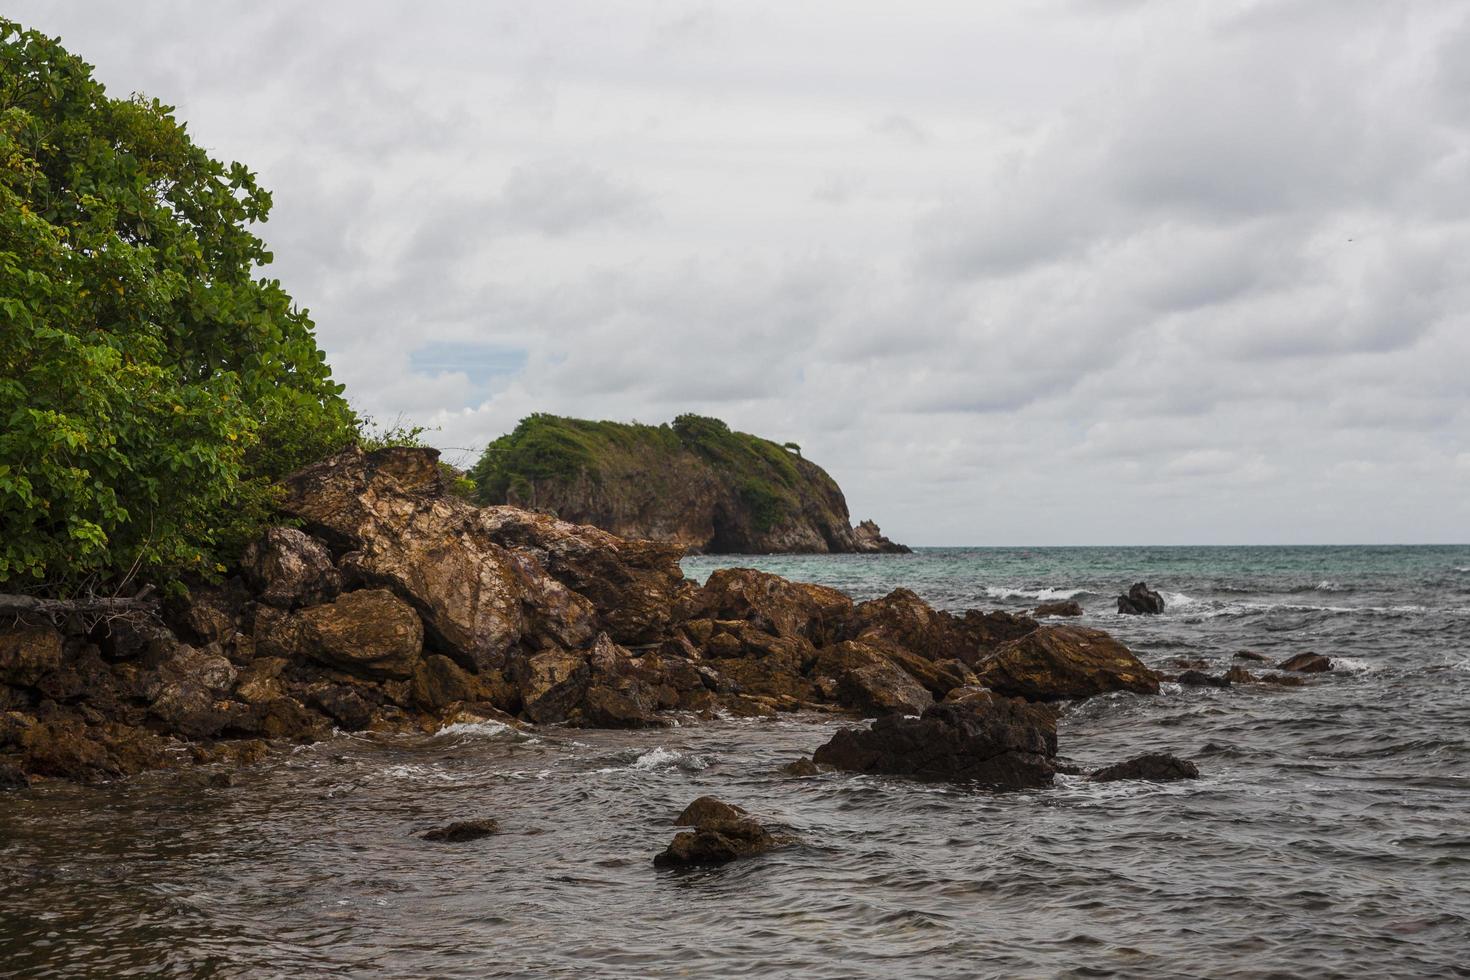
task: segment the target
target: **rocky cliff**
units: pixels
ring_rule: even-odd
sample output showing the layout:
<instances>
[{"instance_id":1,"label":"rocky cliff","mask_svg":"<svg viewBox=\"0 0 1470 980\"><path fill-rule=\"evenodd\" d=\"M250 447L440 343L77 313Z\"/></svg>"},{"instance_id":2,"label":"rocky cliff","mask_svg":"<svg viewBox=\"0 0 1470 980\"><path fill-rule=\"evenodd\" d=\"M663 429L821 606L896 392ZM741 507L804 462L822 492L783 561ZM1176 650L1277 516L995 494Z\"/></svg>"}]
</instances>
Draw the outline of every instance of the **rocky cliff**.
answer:
<instances>
[{"instance_id":1,"label":"rocky cliff","mask_svg":"<svg viewBox=\"0 0 1470 980\"><path fill-rule=\"evenodd\" d=\"M871 520L853 527L842 491L821 467L801 457L799 447L732 431L720 420L687 414L660 426L580 420L537 413L489 447L474 471L482 504L508 504L553 513L565 520L597 526L620 536L665 542L689 552L762 554L784 552L907 552L907 548L888 540Z\"/></svg>"}]
</instances>

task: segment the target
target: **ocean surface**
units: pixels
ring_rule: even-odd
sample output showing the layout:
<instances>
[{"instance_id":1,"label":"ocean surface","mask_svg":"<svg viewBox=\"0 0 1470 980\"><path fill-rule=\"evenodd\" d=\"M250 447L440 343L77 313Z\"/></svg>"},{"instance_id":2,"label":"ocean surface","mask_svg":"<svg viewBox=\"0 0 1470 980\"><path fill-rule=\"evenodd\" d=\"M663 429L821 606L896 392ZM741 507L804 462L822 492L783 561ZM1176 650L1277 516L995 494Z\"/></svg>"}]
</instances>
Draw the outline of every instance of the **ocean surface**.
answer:
<instances>
[{"instance_id":1,"label":"ocean surface","mask_svg":"<svg viewBox=\"0 0 1470 980\"><path fill-rule=\"evenodd\" d=\"M1060 726L1061 754L1087 767L1163 750L1196 760L1204 778L1190 783L1093 785L1064 776L1050 789L1006 794L838 772L799 780L778 769L824 742L839 724L819 717L714 722L640 733L548 729L529 735L488 723L420 737L341 736L238 773L233 787L211 787L206 770L154 773L99 788L55 784L0 796L0 975L11 977L1310 977L1470 976L1470 547L929 549L910 556L692 557L684 567L696 579L725 564L747 564L872 598L902 584L940 607L1026 609L1045 599L1076 598L1088 611L1082 622L1112 631L1154 667L1201 657L1219 673L1242 648L1282 657L1309 650L1333 656L1339 668L1299 689L1243 686L1097 698L1068 709ZM737 803L801 836L801 845L711 871L655 871L650 859L672 836L672 815L706 792ZM415 835L450 820L494 815L505 832L467 845L428 844ZM1140 578L1164 593L1169 608L1156 619L1117 616L1110 598Z\"/></svg>"}]
</instances>

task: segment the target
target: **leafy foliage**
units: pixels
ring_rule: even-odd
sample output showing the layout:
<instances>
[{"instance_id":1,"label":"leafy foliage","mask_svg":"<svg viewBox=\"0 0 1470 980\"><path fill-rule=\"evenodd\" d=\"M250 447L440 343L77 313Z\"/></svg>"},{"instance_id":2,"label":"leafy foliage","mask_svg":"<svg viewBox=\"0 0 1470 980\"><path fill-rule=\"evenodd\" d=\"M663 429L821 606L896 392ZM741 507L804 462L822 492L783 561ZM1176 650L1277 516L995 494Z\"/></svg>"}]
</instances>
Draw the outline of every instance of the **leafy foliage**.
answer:
<instances>
[{"instance_id":1,"label":"leafy foliage","mask_svg":"<svg viewBox=\"0 0 1470 980\"><path fill-rule=\"evenodd\" d=\"M109 98L88 65L51 39L0 18L0 336L0 582L59 591L114 586L134 574L165 578L182 570L214 570L266 518L272 505L271 480L352 441L356 422L314 339L312 322L274 280L255 277L272 257L249 227L266 219L272 200L244 165L218 163L191 142L184 126L157 100Z\"/></svg>"},{"instance_id":2,"label":"leafy foliage","mask_svg":"<svg viewBox=\"0 0 1470 980\"><path fill-rule=\"evenodd\" d=\"M471 472L480 502L538 506L538 487L581 480L600 483L605 465L612 454L639 449L668 454L690 451L725 476L750 513L757 531L768 531L800 508L798 489L804 479L793 456L779 444L751 435L732 431L722 420L691 414L680 415L672 423L659 426L575 419L538 412L520 421L515 430L491 443Z\"/></svg>"}]
</instances>

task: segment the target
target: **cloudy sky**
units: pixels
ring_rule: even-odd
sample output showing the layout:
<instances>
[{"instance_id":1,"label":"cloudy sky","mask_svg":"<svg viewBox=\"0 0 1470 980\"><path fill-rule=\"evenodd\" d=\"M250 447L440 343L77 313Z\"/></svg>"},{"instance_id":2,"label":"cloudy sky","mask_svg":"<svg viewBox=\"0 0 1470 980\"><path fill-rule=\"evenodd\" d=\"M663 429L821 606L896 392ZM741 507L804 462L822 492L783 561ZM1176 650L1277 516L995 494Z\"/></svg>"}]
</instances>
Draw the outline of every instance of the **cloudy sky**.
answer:
<instances>
[{"instance_id":1,"label":"cloudy sky","mask_svg":"<svg viewBox=\"0 0 1470 980\"><path fill-rule=\"evenodd\" d=\"M9 15L64 39L118 96L139 90L175 105L200 144L258 170L276 205L262 233L276 253L272 272L313 316L336 373L361 411L435 426L441 447L478 449L532 410L657 423L694 410L780 441L795 440L840 481L854 511L910 544L1465 542L1470 539L1470 5L1460 0L1009 0L995 3L731 2L194 2L11 0Z\"/></svg>"}]
</instances>

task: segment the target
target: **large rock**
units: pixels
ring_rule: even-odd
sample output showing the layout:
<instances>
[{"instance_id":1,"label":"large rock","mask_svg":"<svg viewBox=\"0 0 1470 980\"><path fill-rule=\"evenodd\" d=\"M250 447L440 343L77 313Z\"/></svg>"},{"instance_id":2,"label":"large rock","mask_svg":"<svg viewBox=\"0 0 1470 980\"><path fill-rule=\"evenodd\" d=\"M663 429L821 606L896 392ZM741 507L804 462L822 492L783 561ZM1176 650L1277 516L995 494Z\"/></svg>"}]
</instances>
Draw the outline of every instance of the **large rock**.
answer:
<instances>
[{"instance_id":1,"label":"large rock","mask_svg":"<svg viewBox=\"0 0 1470 980\"><path fill-rule=\"evenodd\" d=\"M772 635L801 637L819 646L837 640L853 608L852 601L846 594L825 586L790 581L771 574L744 567L717 570L709 577L698 599L701 615L716 620L743 620Z\"/></svg>"},{"instance_id":2,"label":"large rock","mask_svg":"<svg viewBox=\"0 0 1470 980\"><path fill-rule=\"evenodd\" d=\"M1142 780L1159 782L1199 778L1199 771L1194 763L1162 752L1142 755L1098 770L1088 778L1094 782L1107 782L1123 780Z\"/></svg>"},{"instance_id":3,"label":"large rock","mask_svg":"<svg viewBox=\"0 0 1470 980\"><path fill-rule=\"evenodd\" d=\"M694 801L675 820L677 826L694 826L694 831L677 834L666 850L654 857L654 864L661 867L721 863L758 854L789 842L789 838L773 834L740 807L725 803L713 797L705 796Z\"/></svg>"},{"instance_id":4,"label":"large rock","mask_svg":"<svg viewBox=\"0 0 1470 980\"><path fill-rule=\"evenodd\" d=\"M859 522L852 530L852 550L861 553L911 554L910 547L895 542L883 535L877 523L870 519Z\"/></svg>"},{"instance_id":5,"label":"large rock","mask_svg":"<svg viewBox=\"0 0 1470 980\"><path fill-rule=\"evenodd\" d=\"M1084 698L1115 691L1155 694L1159 691L1157 675L1138 660L1122 643L1103 631L1074 626L1046 626L1001 646L993 656L977 666L976 673L982 685L1007 696L1018 696L1034 702Z\"/></svg>"},{"instance_id":6,"label":"large rock","mask_svg":"<svg viewBox=\"0 0 1470 980\"><path fill-rule=\"evenodd\" d=\"M550 647L533 655L517 666L516 677L524 715L533 722L544 724L566 721L585 693L589 670L585 653Z\"/></svg>"},{"instance_id":7,"label":"large rock","mask_svg":"<svg viewBox=\"0 0 1470 980\"><path fill-rule=\"evenodd\" d=\"M929 660L963 659L967 654L973 660L973 646L949 614L935 610L910 589L898 588L883 597L857 604L843 634L848 638L873 643L887 644L905 649Z\"/></svg>"},{"instance_id":8,"label":"large rock","mask_svg":"<svg viewBox=\"0 0 1470 980\"><path fill-rule=\"evenodd\" d=\"M414 609L387 589L366 589L345 594L333 602L306 608L293 613L273 631L269 638L268 649L294 659L310 659L361 677L406 679L412 677L421 656L424 640L423 626Z\"/></svg>"},{"instance_id":9,"label":"large rock","mask_svg":"<svg viewBox=\"0 0 1470 980\"><path fill-rule=\"evenodd\" d=\"M599 635L588 655L588 679L580 710L580 723L586 727L609 728L636 728L661 725L656 715L659 705L657 687L647 682L627 650L614 642L606 633Z\"/></svg>"},{"instance_id":10,"label":"large rock","mask_svg":"<svg viewBox=\"0 0 1470 980\"><path fill-rule=\"evenodd\" d=\"M919 719L892 714L880 718L868 729L843 729L813 754L813 762L851 771L905 775L934 779L974 781L999 788L1014 789L1050 785L1054 771L1050 761L1056 752L1056 714L1046 707L976 691L964 699L932 705Z\"/></svg>"},{"instance_id":11,"label":"large rock","mask_svg":"<svg viewBox=\"0 0 1470 980\"><path fill-rule=\"evenodd\" d=\"M23 687L32 686L49 672L57 669L62 665L63 641L61 634L50 626L21 624L0 630L0 683Z\"/></svg>"},{"instance_id":12,"label":"large rock","mask_svg":"<svg viewBox=\"0 0 1470 980\"><path fill-rule=\"evenodd\" d=\"M1149 589L1146 583L1139 582L1132 585L1127 593L1119 596L1117 600L1117 611L1124 614L1143 615L1161 614L1165 607L1164 601L1158 592Z\"/></svg>"},{"instance_id":13,"label":"large rock","mask_svg":"<svg viewBox=\"0 0 1470 980\"><path fill-rule=\"evenodd\" d=\"M927 689L885 655L882 649L874 645L852 641L845 641L820 651L815 669L816 676L831 678L835 683L835 692L838 702L870 716L896 713L918 715L933 703L933 697Z\"/></svg>"},{"instance_id":14,"label":"large rock","mask_svg":"<svg viewBox=\"0 0 1470 980\"><path fill-rule=\"evenodd\" d=\"M330 551L323 543L296 528L272 527L246 548L241 560L241 571L260 602L288 609L332 599L341 590L341 577L334 565Z\"/></svg>"},{"instance_id":15,"label":"large rock","mask_svg":"<svg viewBox=\"0 0 1470 980\"><path fill-rule=\"evenodd\" d=\"M957 657L972 667L1004 644L1029 634L1039 628L1039 623L1033 617L1001 611L982 612L977 610L969 610L955 620L955 627L965 639Z\"/></svg>"},{"instance_id":16,"label":"large rock","mask_svg":"<svg viewBox=\"0 0 1470 980\"><path fill-rule=\"evenodd\" d=\"M1311 652L1307 652L1293 656L1277 665L1278 669L1294 671L1300 673L1310 673L1327 672L1333 669L1332 661L1327 657Z\"/></svg>"},{"instance_id":17,"label":"large rock","mask_svg":"<svg viewBox=\"0 0 1470 980\"><path fill-rule=\"evenodd\" d=\"M1080 604L1074 600L1062 600L1042 603L1033 610L1032 615L1037 618L1046 617L1076 617L1084 615L1084 611Z\"/></svg>"}]
</instances>

